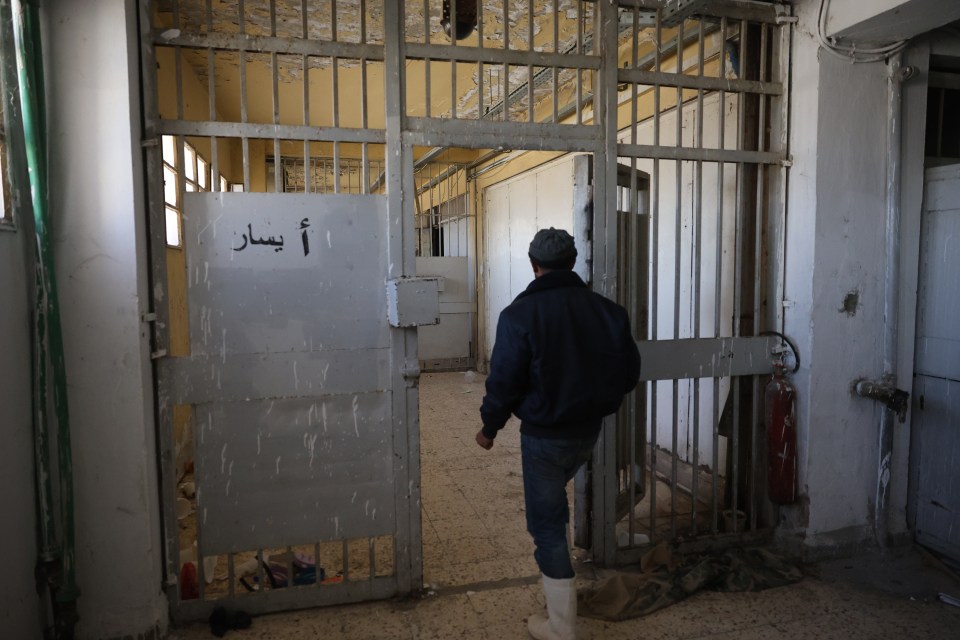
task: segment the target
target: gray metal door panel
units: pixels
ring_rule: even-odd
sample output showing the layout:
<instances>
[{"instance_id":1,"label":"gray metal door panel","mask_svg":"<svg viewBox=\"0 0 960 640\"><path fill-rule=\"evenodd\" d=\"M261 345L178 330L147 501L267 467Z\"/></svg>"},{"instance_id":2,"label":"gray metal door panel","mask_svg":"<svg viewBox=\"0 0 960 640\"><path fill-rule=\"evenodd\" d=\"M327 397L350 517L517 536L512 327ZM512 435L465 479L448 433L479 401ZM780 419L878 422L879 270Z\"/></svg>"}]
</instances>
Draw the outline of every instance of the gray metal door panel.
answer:
<instances>
[{"instance_id":1,"label":"gray metal door panel","mask_svg":"<svg viewBox=\"0 0 960 640\"><path fill-rule=\"evenodd\" d=\"M160 391L165 403L192 405L197 488L198 544L202 556L393 534L397 530L390 330L387 321L385 281L387 272L387 200L384 196L199 193L184 197L184 243L187 256L189 327L193 355L161 362Z\"/></svg>"},{"instance_id":2,"label":"gray metal door panel","mask_svg":"<svg viewBox=\"0 0 960 640\"><path fill-rule=\"evenodd\" d=\"M918 542L960 560L960 476L955 468L960 457L960 382L918 375L915 391L922 408L914 413L916 427L919 431L920 455L921 464L917 499L916 534Z\"/></svg>"},{"instance_id":3,"label":"gray metal door panel","mask_svg":"<svg viewBox=\"0 0 960 640\"><path fill-rule=\"evenodd\" d=\"M159 361L158 366L160 395L172 404L197 404L217 397L220 401L245 400L255 395L262 397L284 397L291 389L304 395L351 393L361 389L388 389L391 383L389 349L370 350L335 350L331 351L246 354L229 355L230 366L225 366L221 355L199 356Z\"/></svg>"},{"instance_id":4,"label":"gray metal door panel","mask_svg":"<svg viewBox=\"0 0 960 640\"><path fill-rule=\"evenodd\" d=\"M426 325L418 328L419 359L429 370L434 362L442 366L446 362L465 361L471 357L472 327L472 318L476 308L469 290L468 265L468 257L434 257L416 257L417 276L436 276L441 278L442 285L439 298L440 323L436 325Z\"/></svg>"},{"instance_id":5,"label":"gray metal door panel","mask_svg":"<svg viewBox=\"0 0 960 640\"><path fill-rule=\"evenodd\" d=\"M197 448L198 512L202 533L199 543L203 556L255 549L393 534L395 505L393 475L391 399L387 391L349 395L207 403L194 407Z\"/></svg>"},{"instance_id":6,"label":"gray metal door panel","mask_svg":"<svg viewBox=\"0 0 960 640\"><path fill-rule=\"evenodd\" d=\"M918 336L916 348L916 372L960 381L960 266L960 252L956 249L960 240L960 166L953 165L928 171L925 191L924 224L921 243L922 278L918 314Z\"/></svg>"},{"instance_id":7,"label":"gray metal door panel","mask_svg":"<svg viewBox=\"0 0 960 640\"><path fill-rule=\"evenodd\" d=\"M921 238L921 269L919 287L913 423L917 449L914 475L917 479L915 528L917 541L960 560L960 478L955 469L960 456L960 321L960 254L954 247L960 237L960 164L927 170Z\"/></svg>"},{"instance_id":8,"label":"gray metal door panel","mask_svg":"<svg viewBox=\"0 0 960 640\"><path fill-rule=\"evenodd\" d=\"M189 283L191 346L195 355L371 348L388 348L389 339L383 283L387 268L387 200L385 196L327 195L320 197L296 194L190 193L185 196L184 235Z\"/></svg>"}]
</instances>

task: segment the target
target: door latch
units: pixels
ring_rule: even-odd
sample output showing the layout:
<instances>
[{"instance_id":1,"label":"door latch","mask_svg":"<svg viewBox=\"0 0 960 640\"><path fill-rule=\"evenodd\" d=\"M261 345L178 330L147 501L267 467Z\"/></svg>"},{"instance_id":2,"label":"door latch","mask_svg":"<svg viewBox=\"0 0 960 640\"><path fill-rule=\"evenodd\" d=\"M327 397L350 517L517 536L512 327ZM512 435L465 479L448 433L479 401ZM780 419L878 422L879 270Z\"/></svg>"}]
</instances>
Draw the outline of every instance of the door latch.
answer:
<instances>
[{"instance_id":1,"label":"door latch","mask_svg":"<svg viewBox=\"0 0 960 640\"><path fill-rule=\"evenodd\" d=\"M910 396L909 392L896 388L892 382L880 381L861 380L856 382L854 389L858 396L879 400L889 409L897 414L900 423L905 422Z\"/></svg>"}]
</instances>

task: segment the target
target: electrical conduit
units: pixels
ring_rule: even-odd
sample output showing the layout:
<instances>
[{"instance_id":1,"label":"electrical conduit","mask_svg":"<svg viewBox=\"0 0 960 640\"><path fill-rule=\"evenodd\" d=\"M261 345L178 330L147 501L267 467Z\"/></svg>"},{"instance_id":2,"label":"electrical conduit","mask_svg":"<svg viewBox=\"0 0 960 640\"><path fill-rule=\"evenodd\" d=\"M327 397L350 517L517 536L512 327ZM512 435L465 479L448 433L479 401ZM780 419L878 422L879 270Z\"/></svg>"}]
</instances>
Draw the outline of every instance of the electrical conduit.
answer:
<instances>
[{"instance_id":1,"label":"electrical conduit","mask_svg":"<svg viewBox=\"0 0 960 640\"><path fill-rule=\"evenodd\" d=\"M54 416L57 430L56 440L58 468L59 530L62 536L60 573L53 588L56 638L72 638L76 621L76 601L79 596L75 568L73 481L71 445L62 331L54 265L51 228L47 197L45 105L44 100L39 10L35 0L15 0L13 4L14 34L25 144L36 239L37 303L35 325L38 337L34 355L37 378L35 407L43 421L36 426L45 432L40 453L48 455L49 433L46 406L47 383L52 382ZM48 358L52 372L52 381L47 379L46 365Z\"/></svg>"}]
</instances>

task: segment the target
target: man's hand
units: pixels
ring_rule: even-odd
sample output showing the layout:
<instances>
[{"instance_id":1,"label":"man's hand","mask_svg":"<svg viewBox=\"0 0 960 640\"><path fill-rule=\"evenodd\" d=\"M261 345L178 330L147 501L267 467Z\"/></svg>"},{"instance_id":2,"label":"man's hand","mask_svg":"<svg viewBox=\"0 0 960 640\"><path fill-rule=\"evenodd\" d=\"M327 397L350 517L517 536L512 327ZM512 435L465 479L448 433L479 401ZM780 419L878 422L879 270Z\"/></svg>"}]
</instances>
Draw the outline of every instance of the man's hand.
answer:
<instances>
[{"instance_id":1,"label":"man's hand","mask_svg":"<svg viewBox=\"0 0 960 640\"><path fill-rule=\"evenodd\" d=\"M485 437L481 428L481 430L476 433L476 441L479 446L486 450L491 450L495 440Z\"/></svg>"}]
</instances>

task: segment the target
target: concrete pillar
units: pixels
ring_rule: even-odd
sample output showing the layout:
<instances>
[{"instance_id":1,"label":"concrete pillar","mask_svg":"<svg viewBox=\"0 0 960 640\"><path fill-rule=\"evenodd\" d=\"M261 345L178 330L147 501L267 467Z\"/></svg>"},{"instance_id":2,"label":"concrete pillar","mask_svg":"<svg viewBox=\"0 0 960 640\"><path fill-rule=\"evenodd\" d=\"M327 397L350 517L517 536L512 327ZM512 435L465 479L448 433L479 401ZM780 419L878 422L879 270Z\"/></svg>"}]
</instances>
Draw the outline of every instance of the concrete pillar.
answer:
<instances>
[{"instance_id":1,"label":"concrete pillar","mask_svg":"<svg viewBox=\"0 0 960 640\"><path fill-rule=\"evenodd\" d=\"M80 589L78 638L153 637L166 627L166 601L161 591L162 538L160 532L154 419L148 325L140 320L150 305L145 223L146 218L140 128L137 4L134 0L48 0L43 6L45 22L45 65L49 122L51 205L55 236L55 253L61 297L75 476L77 567Z\"/></svg>"}]
</instances>

